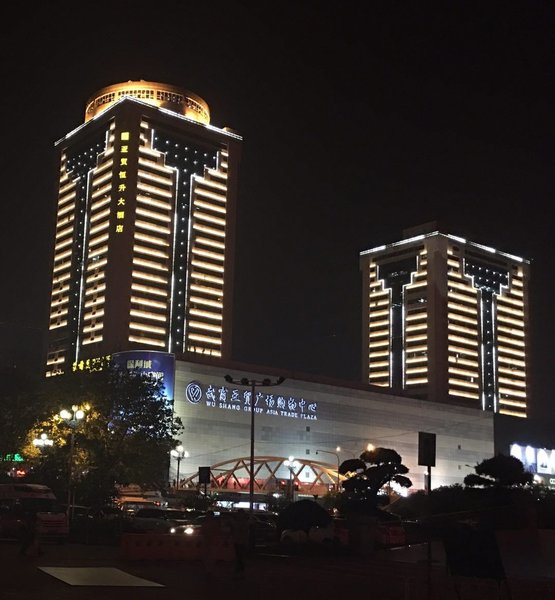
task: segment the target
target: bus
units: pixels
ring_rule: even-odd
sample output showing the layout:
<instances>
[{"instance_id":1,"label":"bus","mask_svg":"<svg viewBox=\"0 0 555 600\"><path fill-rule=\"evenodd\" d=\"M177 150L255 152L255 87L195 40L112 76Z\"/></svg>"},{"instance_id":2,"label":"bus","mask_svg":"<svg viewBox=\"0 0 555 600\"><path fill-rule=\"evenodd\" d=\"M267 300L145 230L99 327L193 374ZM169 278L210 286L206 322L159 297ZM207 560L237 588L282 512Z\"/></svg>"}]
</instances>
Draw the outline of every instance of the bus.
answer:
<instances>
[{"instance_id":1,"label":"bus","mask_svg":"<svg viewBox=\"0 0 555 600\"><path fill-rule=\"evenodd\" d=\"M37 531L39 538L47 540L54 540L60 543L67 541L69 530L67 515L60 506L55 495L49 487L39 484L13 483L15 484L0 484L0 537L20 539L25 531L26 523L29 514L36 514L37 524Z\"/></svg>"}]
</instances>

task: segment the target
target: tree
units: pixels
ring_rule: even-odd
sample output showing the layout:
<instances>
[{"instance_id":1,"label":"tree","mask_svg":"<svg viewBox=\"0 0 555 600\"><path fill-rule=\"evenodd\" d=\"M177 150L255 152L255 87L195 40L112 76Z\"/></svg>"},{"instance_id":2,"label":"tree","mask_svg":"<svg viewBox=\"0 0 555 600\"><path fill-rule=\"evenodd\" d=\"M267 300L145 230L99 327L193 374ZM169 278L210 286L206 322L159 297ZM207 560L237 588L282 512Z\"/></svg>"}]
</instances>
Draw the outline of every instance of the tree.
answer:
<instances>
[{"instance_id":1,"label":"tree","mask_svg":"<svg viewBox=\"0 0 555 600\"><path fill-rule=\"evenodd\" d=\"M379 504L379 496L384 486L389 485L393 482L407 489L412 486L412 482L406 475L409 470L402 462L401 456L393 449L379 447L372 450L366 450L361 454L359 459L350 459L342 463L339 468L339 472L346 478L342 483L345 493L340 503L340 512L373 512Z\"/></svg>"},{"instance_id":2,"label":"tree","mask_svg":"<svg viewBox=\"0 0 555 600\"><path fill-rule=\"evenodd\" d=\"M68 374L54 378L47 386L47 395L58 398L58 406L54 415L36 425L29 433L25 454L38 460L37 451L32 446L32 439L41 431L48 430L55 444L43 466L43 477L46 466L50 466L48 479L57 488L67 486L70 446L70 430L59 414L59 409L77 404L86 411L86 419L74 430L73 471L78 480L76 500L94 504L101 503L115 493L115 484L136 483L145 487L159 489L165 486L170 450L180 441L175 438L183 427L179 418L174 417L172 404L163 393L163 383L138 372L131 372L107 363L101 370Z\"/></svg>"},{"instance_id":3,"label":"tree","mask_svg":"<svg viewBox=\"0 0 555 600\"><path fill-rule=\"evenodd\" d=\"M485 459L474 467L477 473L467 475L464 479L464 485L471 487L490 487L505 488L529 485L533 483L533 476L530 472L525 471L523 463L515 457L499 454L489 459Z\"/></svg>"},{"instance_id":4,"label":"tree","mask_svg":"<svg viewBox=\"0 0 555 600\"><path fill-rule=\"evenodd\" d=\"M25 442L28 431L32 428L36 421L45 418L50 414L52 407L47 405L41 391L42 382L16 370L7 368L2 370L0 374L3 382L0 394L0 404L2 408L2 417L0 421L0 456L12 455L20 451Z\"/></svg>"}]
</instances>

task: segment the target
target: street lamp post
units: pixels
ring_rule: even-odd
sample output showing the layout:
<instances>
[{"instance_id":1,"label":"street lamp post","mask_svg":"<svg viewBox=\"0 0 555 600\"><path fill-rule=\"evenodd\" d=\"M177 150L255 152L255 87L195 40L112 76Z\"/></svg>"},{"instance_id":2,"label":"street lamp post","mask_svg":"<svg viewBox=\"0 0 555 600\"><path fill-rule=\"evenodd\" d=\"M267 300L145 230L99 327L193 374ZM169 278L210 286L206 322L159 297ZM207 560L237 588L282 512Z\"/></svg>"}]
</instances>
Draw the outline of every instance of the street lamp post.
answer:
<instances>
[{"instance_id":1,"label":"street lamp post","mask_svg":"<svg viewBox=\"0 0 555 600\"><path fill-rule=\"evenodd\" d=\"M71 433L70 438L70 450L68 462L68 479L67 502L67 513L70 520L73 516L72 504L73 478L73 459L75 440L75 431L85 416L85 412L76 405L72 405L71 411L66 409L61 410L59 414L62 419L70 428Z\"/></svg>"},{"instance_id":2,"label":"street lamp post","mask_svg":"<svg viewBox=\"0 0 555 600\"><path fill-rule=\"evenodd\" d=\"M176 489L179 490L180 484L180 463L183 458L188 458L189 454L184 448L181 444L174 449L170 451L171 456L175 458L177 462L176 481Z\"/></svg>"},{"instance_id":3,"label":"street lamp post","mask_svg":"<svg viewBox=\"0 0 555 600\"><path fill-rule=\"evenodd\" d=\"M290 472L289 485L289 499L292 503L295 499L294 492L294 469L300 464L296 462L293 456L289 456L288 459L284 461L284 465L288 467Z\"/></svg>"},{"instance_id":4,"label":"street lamp post","mask_svg":"<svg viewBox=\"0 0 555 600\"><path fill-rule=\"evenodd\" d=\"M249 485L249 511L252 516L254 509L254 485L255 481L254 466L254 461L255 421L256 387L267 387L280 385L286 380L283 376L274 381L267 378L262 380L250 379L249 378L233 379L231 375L227 374L224 378L227 383L232 383L236 385L250 386L251 390L251 408L250 431L250 462Z\"/></svg>"},{"instance_id":5,"label":"street lamp post","mask_svg":"<svg viewBox=\"0 0 555 600\"><path fill-rule=\"evenodd\" d=\"M41 471L41 473L44 468L44 461L47 449L48 448L53 446L54 442L53 440L49 438L47 433L43 432L36 438L32 442L34 446L40 450L40 459L39 463ZM41 474L44 475L44 473Z\"/></svg>"},{"instance_id":6,"label":"street lamp post","mask_svg":"<svg viewBox=\"0 0 555 600\"><path fill-rule=\"evenodd\" d=\"M43 452L45 448L52 446L54 444L53 440L49 438L47 433L41 433L38 438L33 439L33 445L38 448Z\"/></svg>"},{"instance_id":7,"label":"street lamp post","mask_svg":"<svg viewBox=\"0 0 555 600\"><path fill-rule=\"evenodd\" d=\"M324 450L316 450L316 454L323 453L331 454L335 456L336 457L337 465L337 478L336 489L338 493L340 490L340 472L339 474L340 463L339 452L341 451L341 447L337 445L336 450L336 452Z\"/></svg>"}]
</instances>

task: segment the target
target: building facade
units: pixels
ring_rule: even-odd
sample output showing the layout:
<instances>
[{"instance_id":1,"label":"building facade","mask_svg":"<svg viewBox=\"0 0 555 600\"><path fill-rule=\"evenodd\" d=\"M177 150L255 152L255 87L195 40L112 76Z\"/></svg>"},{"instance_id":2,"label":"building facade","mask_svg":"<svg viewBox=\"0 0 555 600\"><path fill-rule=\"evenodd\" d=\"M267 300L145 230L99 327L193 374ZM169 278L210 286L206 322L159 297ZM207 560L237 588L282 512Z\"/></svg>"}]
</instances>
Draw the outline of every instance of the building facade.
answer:
<instances>
[{"instance_id":1,"label":"building facade","mask_svg":"<svg viewBox=\"0 0 555 600\"><path fill-rule=\"evenodd\" d=\"M175 353L192 353L225 358L231 355L234 240L237 178L240 157L241 137L229 129L211 126L209 107L203 99L186 90L174 86L144 81L132 81L103 88L88 100L83 124L56 143L60 153L60 167L47 350L46 376L58 375L98 357L136 348Z\"/></svg>"},{"instance_id":2,"label":"building facade","mask_svg":"<svg viewBox=\"0 0 555 600\"><path fill-rule=\"evenodd\" d=\"M431 488L462 483L476 464L494 455L494 413L456 405L452 406L400 396L362 384L294 378L283 378L274 372L260 372L257 367L197 356L190 360L177 359L169 353L142 351L127 351L113 355L114 359L121 367L163 380L166 395L173 400L174 414L182 421L183 429L179 436L183 451L178 459L169 459L169 485L179 484L182 489L198 487L200 468L208 468L211 472L210 488L246 494L249 490L251 441L257 494L272 492L292 478L300 493L308 496L323 495L338 486L338 466L344 461L358 456L369 446L391 448L400 454L413 484L412 491L426 489L427 466L418 465L420 431L435 434L435 465L431 469ZM254 418L250 410L254 404Z\"/></svg>"},{"instance_id":3,"label":"building facade","mask_svg":"<svg viewBox=\"0 0 555 600\"><path fill-rule=\"evenodd\" d=\"M528 363L528 305L529 261L440 231L428 231L407 237L397 242L362 252L359 258L363 281L363 379L369 383L434 402L457 403L482 410L519 417L526 417L529 400Z\"/></svg>"},{"instance_id":4,"label":"building facade","mask_svg":"<svg viewBox=\"0 0 555 600\"><path fill-rule=\"evenodd\" d=\"M413 490L425 489L427 467L418 465L418 438L421 431L436 434L436 459L431 475L433 488L443 485L462 484L465 475L474 472L473 466L494 454L493 414L459 406L450 406L398 396L386 390L380 392L363 385L347 386L340 382L327 382L287 378L279 386L255 388L254 452L256 459L257 492L271 477L283 482L291 476L287 464L292 462L300 493L322 492L322 487L313 488L315 482L334 487L338 463L360 455L369 446L392 448L400 454L413 482ZM251 387L227 382L224 376L231 375L234 380L262 380L270 374L226 366L178 360L175 367L174 410L184 424L181 441L189 456L181 461L181 479L195 481L199 466L211 466L215 477L234 470L236 477L228 487L247 490L251 428ZM175 477L176 463L170 465L170 477ZM316 481L323 471L329 475Z\"/></svg>"}]
</instances>

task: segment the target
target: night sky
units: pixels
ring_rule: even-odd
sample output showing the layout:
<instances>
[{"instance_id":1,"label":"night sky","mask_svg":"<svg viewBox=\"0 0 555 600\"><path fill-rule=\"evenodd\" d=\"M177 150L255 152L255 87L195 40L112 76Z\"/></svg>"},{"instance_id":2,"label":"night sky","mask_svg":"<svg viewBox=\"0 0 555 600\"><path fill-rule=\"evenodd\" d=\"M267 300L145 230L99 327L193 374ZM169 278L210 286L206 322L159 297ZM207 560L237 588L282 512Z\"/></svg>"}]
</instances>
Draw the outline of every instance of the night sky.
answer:
<instances>
[{"instance_id":1,"label":"night sky","mask_svg":"<svg viewBox=\"0 0 555 600\"><path fill-rule=\"evenodd\" d=\"M360 379L361 279L358 260L362 250L401 239L403 229L434 220L446 223L446 231L532 260L531 321L532 390L535 414L555 417L550 401L553 387L553 217L555 138L555 8L551 2L338 2L168 2L147 4L119 1L85 3L45 1L17 6L14 21L4 20L2 36L1 250L3 273L0 301L0 358L3 365L42 369L38 357L47 317L58 164L54 142L82 123L87 98L105 85L137 79L172 83L195 92L208 102L214 126L235 128L244 138L240 177L234 332L234 359L283 370L285 376L308 374L348 380Z\"/></svg>"}]
</instances>

